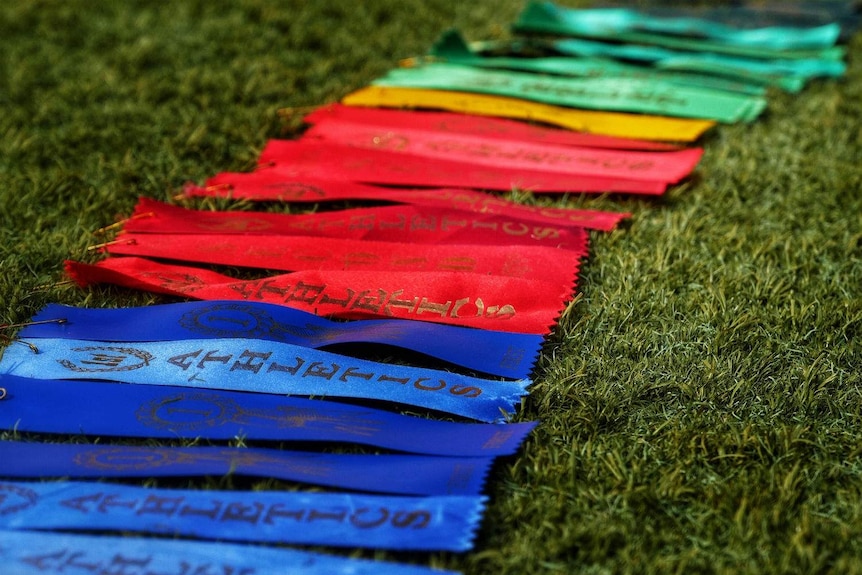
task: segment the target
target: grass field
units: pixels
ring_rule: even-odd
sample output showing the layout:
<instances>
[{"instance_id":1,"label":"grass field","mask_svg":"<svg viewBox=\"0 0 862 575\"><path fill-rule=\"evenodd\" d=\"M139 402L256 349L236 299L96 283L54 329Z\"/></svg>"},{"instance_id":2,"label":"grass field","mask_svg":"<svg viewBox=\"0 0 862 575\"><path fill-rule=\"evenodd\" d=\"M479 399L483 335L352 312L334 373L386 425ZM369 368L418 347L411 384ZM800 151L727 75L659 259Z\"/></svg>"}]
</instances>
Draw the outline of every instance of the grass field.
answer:
<instances>
[{"instance_id":1,"label":"grass field","mask_svg":"<svg viewBox=\"0 0 862 575\"><path fill-rule=\"evenodd\" d=\"M563 573L862 573L862 128L862 34L849 45L849 73L841 81L815 82L799 96L770 92L768 113L752 125L721 126L704 139L706 154L694 178L657 199L512 196L523 202L632 211L632 221L611 234L594 233L591 255L582 270L581 297L560 322L535 372L536 383L518 419L542 421L519 455L498 464L487 487L492 500L474 551L464 555L369 555L490 575ZM139 195L169 200L188 179L199 182L220 171L250 169L267 138L293 135L297 125L280 120L276 110L334 101L395 66L399 59L425 53L440 32L455 25L473 40L504 36L523 2L289 1L108 2L36 0L0 2L0 323L24 322L47 302L94 306L129 306L166 300L111 287L83 291L60 282L64 258L94 259L85 248L99 241L91 232L130 212Z\"/></svg>"}]
</instances>

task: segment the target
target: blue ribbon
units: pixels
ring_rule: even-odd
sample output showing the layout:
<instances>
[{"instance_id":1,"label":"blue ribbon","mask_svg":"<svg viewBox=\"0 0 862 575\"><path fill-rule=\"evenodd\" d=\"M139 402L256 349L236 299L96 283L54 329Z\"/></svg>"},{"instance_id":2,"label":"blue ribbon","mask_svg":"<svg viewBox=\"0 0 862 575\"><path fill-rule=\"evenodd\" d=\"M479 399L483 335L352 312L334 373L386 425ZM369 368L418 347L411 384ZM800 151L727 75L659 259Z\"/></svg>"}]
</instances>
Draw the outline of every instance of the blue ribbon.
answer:
<instances>
[{"instance_id":1,"label":"blue ribbon","mask_svg":"<svg viewBox=\"0 0 862 575\"><path fill-rule=\"evenodd\" d=\"M513 454L536 423L487 424L461 423L431 420L337 402L312 399L215 390L195 390L166 386L129 385L106 382L43 380L0 375L0 386L8 393L0 403L0 428L24 432L183 439L230 440L240 436L252 441L318 441L358 443L387 449L433 455L464 456L493 456Z\"/></svg>"},{"instance_id":2,"label":"blue ribbon","mask_svg":"<svg viewBox=\"0 0 862 575\"><path fill-rule=\"evenodd\" d=\"M515 379L528 378L544 339L539 335L482 330L424 322L393 319L334 322L303 311L267 303L207 301L115 309L85 309L50 303L33 318L33 322L48 322L27 326L18 333L21 338L62 338L113 341L160 341L196 338L254 338L316 348L339 344L370 343L394 346L425 354L447 362L481 372Z\"/></svg>"},{"instance_id":3,"label":"blue ribbon","mask_svg":"<svg viewBox=\"0 0 862 575\"><path fill-rule=\"evenodd\" d=\"M0 530L24 530L123 531L248 542L302 544L404 550L463 552L471 549L475 531L483 513L486 498L477 496L404 497L327 493L275 492L246 492L158 489L100 483L68 482L36 483L0 482Z\"/></svg>"},{"instance_id":4,"label":"blue ribbon","mask_svg":"<svg viewBox=\"0 0 862 575\"><path fill-rule=\"evenodd\" d=\"M425 567L359 559L345 558L283 548L269 548L260 546L127 537L91 536L32 532L0 531L0 563L3 575L283 575L287 573L301 573L305 575L458 575L452 571L442 571Z\"/></svg>"},{"instance_id":5,"label":"blue ribbon","mask_svg":"<svg viewBox=\"0 0 862 575\"><path fill-rule=\"evenodd\" d=\"M9 346L0 362L0 373L43 379L103 379L131 383L168 385L281 394L356 398L388 401L446 412L486 422L500 421L505 414L511 414L531 381L494 381L434 370L379 363L293 345L262 340L236 339L188 340L165 342L123 343L44 338L35 340L38 353L23 345Z\"/></svg>"},{"instance_id":6,"label":"blue ribbon","mask_svg":"<svg viewBox=\"0 0 862 575\"><path fill-rule=\"evenodd\" d=\"M481 492L492 458L439 457L415 455L373 455L335 454L255 448L204 447L151 447L141 446L60 444L8 441L0 441L0 477L19 478L65 477L72 479L122 477L222 476L231 473L250 476L273 478L351 490L408 495L476 495Z\"/></svg>"}]
</instances>

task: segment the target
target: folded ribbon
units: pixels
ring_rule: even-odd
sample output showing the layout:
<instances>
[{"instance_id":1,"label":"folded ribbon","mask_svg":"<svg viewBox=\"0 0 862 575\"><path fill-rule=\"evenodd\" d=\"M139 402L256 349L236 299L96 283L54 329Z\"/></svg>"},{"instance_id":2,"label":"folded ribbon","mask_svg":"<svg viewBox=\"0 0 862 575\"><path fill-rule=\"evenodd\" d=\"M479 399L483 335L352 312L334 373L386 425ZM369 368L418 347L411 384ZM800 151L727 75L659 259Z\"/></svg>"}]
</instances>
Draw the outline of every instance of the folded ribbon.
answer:
<instances>
[{"instance_id":1,"label":"folded ribbon","mask_svg":"<svg viewBox=\"0 0 862 575\"><path fill-rule=\"evenodd\" d=\"M586 253L588 237L583 229L535 224L529 220L456 210L449 208L408 205L373 207L298 215L273 214L260 212L192 210L141 197L131 217L123 223L124 231L134 233L239 234L283 235L378 241L390 241L417 244L533 245L567 249L580 253Z\"/></svg>"},{"instance_id":2,"label":"folded ribbon","mask_svg":"<svg viewBox=\"0 0 862 575\"><path fill-rule=\"evenodd\" d=\"M435 63L409 68L395 69L373 82L374 85L473 92L521 98L551 104L572 107L633 112L715 120L726 123L754 120L765 109L766 103L762 97L728 92L720 92L675 84L627 78L622 79L553 77L520 72L481 69L453 64Z\"/></svg>"},{"instance_id":3,"label":"folded ribbon","mask_svg":"<svg viewBox=\"0 0 862 575\"><path fill-rule=\"evenodd\" d=\"M517 278L540 277L549 282L568 286L572 284L580 259L586 252L525 245L506 247L465 244L428 245L399 242L361 241L347 239L298 236L209 234L136 234L126 233L104 248L111 254L153 257L191 262L283 271L326 270L360 270L419 272L460 272Z\"/></svg>"},{"instance_id":4,"label":"folded ribbon","mask_svg":"<svg viewBox=\"0 0 862 575\"><path fill-rule=\"evenodd\" d=\"M330 104L319 108L304 117L306 123L316 125L326 122L343 122L395 129L407 129L429 131L454 135L468 135L552 145L606 149L656 151L670 151L679 149L671 144L577 132L516 121L476 115L427 111L409 111L378 108L366 108L336 104Z\"/></svg>"},{"instance_id":5,"label":"folded ribbon","mask_svg":"<svg viewBox=\"0 0 862 575\"><path fill-rule=\"evenodd\" d=\"M514 407L525 393L530 380L502 381L476 378L443 371L368 361L283 343L252 339L195 339L166 342L136 342L130 343L40 338L35 340L38 354L26 346L12 346L6 350L0 364L0 373L42 379L98 379L152 385L166 385L290 395L355 398L392 402L440 411L487 422L497 421L514 412Z\"/></svg>"},{"instance_id":6,"label":"folded ribbon","mask_svg":"<svg viewBox=\"0 0 862 575\"><path fill-rule=\"evenodd\" d=\"M342 99L342 103L349 106L398 108L417 108L457 112L476 115L509 118L543 123L564 128L609 136L657 141L671 141L692 142L715 125L716 121L594 110L581 110L526 100L516 97L464 92L453 90L411 88L387 86L369 86L349 94Z\"/></svg>"},{"instance_id":7,"label":"folded ribbon","mask_svg":"<svg viewBox=\"0 0 862 575\"><path fill-rule=\"evenodd\" d=\"M258 448L198 447L160 447L37 443L13 441L0 441L0 477L25 478L66 477L72 479L86 478L220 476L231 474L278 479L351 490L408 495L477 495L481 492L492 458L374 454L370 455L317 453Z\"/></svg>"},{"instance_id":8,"label":"folded ribbon","mask_svg":"<svg viewBox=\"0 0 862 575\"><path fill-rule=\"evenodd\" d=\"M782 59L762 60L718 54L684 52L651 46L613 44L577 39L556 40L547 45L552 50L570 56L608 57L631 61L650 62L659 70L691 71L718 75L771 85L793 92L799 92L807 79L822 76L833 77L843 75L847 66L838 59L800 59L794 60ZM538 43L541 47L547 43Z\"/></svg>"},{"instance_id":9,"label":"folded ribbon","mask_svg":"<svg viewBox=\"0 0 862 575\"><path fill-rule=\"evenodd\" d=\"M300 441L352 443L417 454L455 456L493 456L513 454L535 423L485 424L446 422L396 414L390 412L330 401L217 390L198 391L177 387L124 384L90 381L64 381L24 378L0 374L0 387L6 388L6 396L0 403L0 429L26 432L100 436L230 440L240 436L250 441Z\"/></svg>"},{"instance_id":10,"label":"folded ribbon","mask_svg":"<svg viewBox=\"0 0 862 575\"><path fill-rule=\"evenodd\" d=\"M731 5L706 6L702 5L665 5L662 1L640 3L637 12L661 18L697 17L744 29L772 26L807 27L837 24L841 26L838 42L848 41L862 19L855 0L834 0L829 2L815 1L797 1L792 3L783 1L737 0ZM608 1L595 4L596 6L623 7L621 3Z\"/></svg>"},{"instance_id":11,"label":"folded ribbon","mask_svg":"<svg viewBox=\"0 0 862 575\"><path fill-rule=\"evenodd\" d=\"M314 178L324 174L333 179L398 186L461 187L505 191L520 189L536 192L573 192L596 193L612 192L659 195L665 191L666 183L631 178L579 175L575 176L536 169L493 167L464 161L424 157L420 155L364 148L326 141L308 139L299 141L270 140L259 158L261 167L270 167L291 178Z\"/></svg>"},{"instance_id":12,"label":"folded ribbon","mask_svg":"<svg viewBox=\"0 0 862 575\"><path fill-rule=\"evenodd\" d=\"M128 537L92 536L20 531L0 531L0 562L3 566L3 575L282 575L301 572L305 575L457 575L457 573L411 565L332 556L284 548L269 548L261 546Z\"/></svg>"},{"instance_id":13,"label":"folded ribbon","mask_svg":"<svg viewBox=\"0 0 862 575\"><path fill-rule=\"evenodd\" d=\"M510 278L458 272L398 272L316 271L298 272L251 280L240 280L200 268L163 264L142 258L109 258L94 265L66 261L66 273L83 287L91 284L108 283L162 294L206 300L236 300L259 301L288 306L321 315L345 319L384 318L414 319L445 324L529 334L547 334L571 297L574 285L561 286L537 279Z\"/></svg>"},{"instance_id":14,"label":"folded ribbon","mask_svg":"<svg viewBox=\"0 0 862 575\"><path fill-rule=\"evenodd\" d=\"M447 496L413 497L350 494L261 491L246 492L201 490L157 489L99 483L75 482L28 483L0 481L0 530L54 530L132 532L245 542L305 544L382 549L461 552L471 549L475 530L483 513L486 498L479 496Z\"/></svg>"},{"instance_id":15,"label":"folded ribbon","mask_svg":"<svg viewBox=\"0 0 862 575\"><path fill-rule=\"evenodd\" d=\"M509 69L525 72L555 74L564 76L591 77L632 78L682 84L706 89L736 92L752 95L765 95L766 89L763 83L749 80L731 79L700 73L666 71L609 60L605 58L575 58L564 56L527 57L513 56L491 56L472 50L456 30L449 30L432 47L431 56L422 60L435 62L439 61L475 67Z\"/></svg>"},{"instance_id":16,"label":"folded ribbon","mask_svg":"<svg viewBox=\"0 0 862 575\"><path fill-rule=\"evenodd\" d=\"M470 135L388 126L374 126L346 121L327 121L315 125L305 132L304 140L314 138L345 145L443 160L469 162L474 164L510 170L538 170L578 177L626 178L667 183L675 183L689 175L700 159L704 150L697 148L674 151L647 151L611 150L518 141L499 136Z\"/></svg>"},{"instance_id":17,"label":"folded ribbon","mask_svg":"<svg viewBox=\"0 0 862 575\"><path fill-rule=\"evenodd\" d=\"M655 18L633 10L600 8L591 10L560 7L551 2L533 2L526 6L513 26L514 31L521 32L580 36L621 43L654 45L695 52L707 52L766 59L787 56L800 58L809 57L833 46L841 30L837 24L829 24L813 28L770 28L751 30L734 29L715 22L691 18L681 19Z\"/></svg>"},{"instance_id":18,"label":"folded ribbon","mask_svg":"<svg viewBox=\"0 0 862 575\"><path fill-rule=\"evenodd\" d=\"M84 309L50 303L32 318L32 324L19 331L19 338L60 338L114 341L160 341L190 338L251 338L268 340L315 348L354 343L375 343L407 349L481 372L515 379L528 377L543 341L542 336L465 328L431 323L390 319L347 322L334 322L301 310L260 302L219 301L210 303L196 302L114 309Z\"/></svg>"},{"instance_id":19,"label":"folded ribbon","mask_svg":"<svg viewBox=\"0 0 862 575\"><path fill-rule=\"evenodd\" d=\"M518 204L486 193L463 189L398 189L378 187L352 182L342 182L315 178L296 181L275 170L263 169L254 172L246 173L225 172L208 179L204 187L188 184L184 188L184 197L229 197L254 201L270 201L312 203L342 200L363 200L382 201L454 209L479 213L506 215L523 220L558 226L580 227L608 231L614 229L622 219L630 217L631 213L619 213L591 210L529 206Z\"/></svg>"}]
</instances>

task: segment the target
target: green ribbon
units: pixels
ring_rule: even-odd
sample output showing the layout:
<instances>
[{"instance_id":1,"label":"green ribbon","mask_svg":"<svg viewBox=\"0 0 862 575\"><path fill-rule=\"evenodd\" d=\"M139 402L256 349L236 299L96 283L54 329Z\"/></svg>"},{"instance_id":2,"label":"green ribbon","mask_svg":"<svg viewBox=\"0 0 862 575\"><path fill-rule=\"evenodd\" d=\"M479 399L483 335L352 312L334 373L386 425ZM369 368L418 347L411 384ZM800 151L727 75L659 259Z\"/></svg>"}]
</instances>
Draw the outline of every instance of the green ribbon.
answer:
<instances>
[{"instance_id":1,"label":"green ribbon","mask_svg":"<svg viewBox=\"0 0 862 575\"><path fill-rule=\"evenodd\" d=\"M723 92L665 82L627 78L568 78L507 71L493 71L453 64L433 63L410 68L395 69L372 83L376 85L445 90L490 94L517 98L568 107L644 113L680 117L709 119L727 123L753 120L765 109L766 101L761 97L728 92Z\"/></svg>"},{"instance_id":2,"label":"green ribbon","mask_svg":"<svg viewBox=\"0 0 862 575\"><path fill-rule=\"evenodd\" d=\"M832 24L811 28L788 28L776 27L745 30L731 28L715 22L692 18L656 18L626 9L603 9L583 10L560 7L550 2L532 2L526 6L513 26L516 32L554 34L660 46L680 50L720 53L751 58L822 58L824 53L835 53L834 45L840 33L840 25Z\"/></svg>"},{"instance_id":3,"label":"green ribbon","mask_svg":"<svg viewBox=\"0 0 862 575\"><path fill-rule=\"evenodd\" d=\"M661 81L713 90L736 92L752 95L764 95L766 91L764 83L756 82L749 79L735 80L697 73L665 71L638 65L626 64L606 58L596 57L534 57L530 58L511 56L485 56L480 53L472 51L461 35L456 30L448 30L433 46L430 53L433 60L483 68L515 70L536 73L546 73L565 76L596 78L601 77L630 78Z\"/></svg>"},{"instance_id":4,"label":"green ribbon","mask_svg":"<svg viewBox=\"0 0 862 575\"><path fill-rule=\"evenodd\" d=\"M691 71L728 76L743 80L757 81L778 86L789 91L799 91L807 80L817 77L837 77L846 73L846 66L842 61L833 59L793 59L762 60L732 57L719 54L697 53L669 50L652 46L632 45L619 45L576 39L570 39L550 42L544 45L561 54L572 56L607 57L618 59L652 63L655 67L664 70Z\"/></svg>"}]
</instances>

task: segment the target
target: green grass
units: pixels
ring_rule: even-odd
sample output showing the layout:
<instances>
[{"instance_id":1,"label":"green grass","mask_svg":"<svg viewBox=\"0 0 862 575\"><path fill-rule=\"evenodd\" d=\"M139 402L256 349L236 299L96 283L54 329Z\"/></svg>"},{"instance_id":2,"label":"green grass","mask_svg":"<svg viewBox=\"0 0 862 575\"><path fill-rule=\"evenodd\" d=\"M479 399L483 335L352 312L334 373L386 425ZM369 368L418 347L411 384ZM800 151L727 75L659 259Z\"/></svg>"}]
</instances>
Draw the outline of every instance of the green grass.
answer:
<instances>
[{"instance_id":1,"label":"green grass","mask_svg":"<svg viewBox=\"0 0 862 575\"><path fill-rule=\"evenodd\" d=\"M487 491L493 497L475 551L465 555L363 554L463 570L467 574L613 573L862 573L862 176L862 36L850 44L849 74L839 82L815 82L799 96L771 93L768 113L752 125L722 126L704 140L707 152L695 178L659 199L516 197L523 202L631 210L632 223L611 234L593 234L592 254L582 271L581 296L549 341L521 418L542 421L519 455L497 465ZM424 53L442 30L457 25L471 40L503 36L522 2L299 2L86 2L0 2L0 323L24 322L47 302L97 306L128 306L166 300L113 288L86 290L60 285L63 258L86 258L92 231L128 214L139 195L168 200L189 180L199 181L220 171L250 169L267 139L293 133L276 110L334 101L396 65L398 59Z\"/></svg>"}]
</instances>

